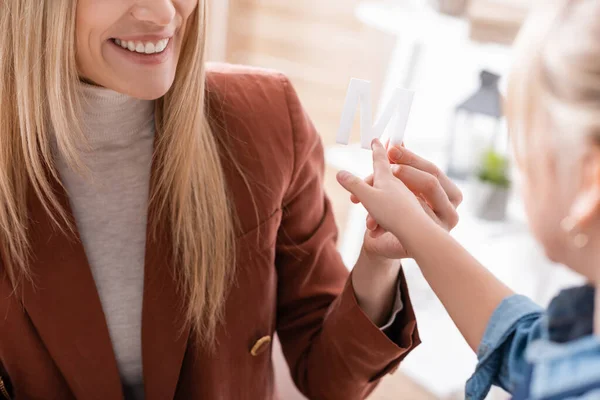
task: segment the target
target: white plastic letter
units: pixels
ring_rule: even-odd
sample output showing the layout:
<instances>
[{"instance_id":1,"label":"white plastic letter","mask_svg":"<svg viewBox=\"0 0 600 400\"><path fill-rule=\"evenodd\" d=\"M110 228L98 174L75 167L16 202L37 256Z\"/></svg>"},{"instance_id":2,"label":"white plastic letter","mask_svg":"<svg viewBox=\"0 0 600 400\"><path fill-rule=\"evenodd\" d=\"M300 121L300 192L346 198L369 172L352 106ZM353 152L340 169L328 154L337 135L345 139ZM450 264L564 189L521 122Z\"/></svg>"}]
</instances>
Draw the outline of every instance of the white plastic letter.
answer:
<instances>
[{"instance_id":1,"label":"white plastic letter","mask_svg":"<svg viewBox=\"0 0 600 400\"><path fill-rule=\"evenodd\" d=\"M394 115L396 116L394 128L390 136L390 145L402 144L414 96L413 91L398 88L394 92L391 99L385 106L377 122L373 126L372 121L371 82L369 81L352 78L349 85L342 113L340 125L337 136L336 142L340 144L348 144L357 107L360 103L360 111L361 148L370 149L371 141L376 138L381 138L387 126Z\"/></svg>"}]
</instances>

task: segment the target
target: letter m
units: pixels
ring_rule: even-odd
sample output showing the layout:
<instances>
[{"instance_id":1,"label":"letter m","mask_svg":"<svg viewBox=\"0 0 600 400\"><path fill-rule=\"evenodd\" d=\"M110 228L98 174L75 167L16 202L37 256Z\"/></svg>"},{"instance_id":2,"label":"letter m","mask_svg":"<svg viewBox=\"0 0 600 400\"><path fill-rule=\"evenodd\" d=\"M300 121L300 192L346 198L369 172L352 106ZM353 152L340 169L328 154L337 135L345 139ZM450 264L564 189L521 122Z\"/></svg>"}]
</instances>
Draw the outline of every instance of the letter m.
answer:
<instances>
[{"instance_id":1,"label":"letter m","mask_svg":"<svg viewBox=\"0 0 600 400\"><path fill-rule=\"evenodd\" d=\"M369 149L373 139L381 137L392 118L395 114L395 121L390 136L390 144L401 144L403 139L411 108L414 95L413 91L401 89L396 89L391 98L383 107L383 111L374 125L372 123L372 111L371 82L369 81L352 78L349 85L341 118L340 126L337 135L336 142L340 144L348 144L349 142L353 123L358 106L360 103L360 121L361 147Z\"/></svg>"}]
</instances>

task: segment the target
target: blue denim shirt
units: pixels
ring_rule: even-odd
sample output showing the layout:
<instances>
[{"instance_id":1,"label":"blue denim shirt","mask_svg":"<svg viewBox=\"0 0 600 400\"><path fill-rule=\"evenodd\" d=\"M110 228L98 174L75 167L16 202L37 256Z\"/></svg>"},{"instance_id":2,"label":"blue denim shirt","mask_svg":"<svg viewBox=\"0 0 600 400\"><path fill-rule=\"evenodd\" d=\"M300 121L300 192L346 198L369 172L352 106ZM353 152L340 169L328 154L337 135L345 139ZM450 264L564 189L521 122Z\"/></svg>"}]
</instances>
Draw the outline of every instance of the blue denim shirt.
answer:
<instances>
[{"instance_id":1,"label":"blue denim shirt","mask_svg":"<svg viewBox=\"0 0 600 400\"><path fill-rule=\"evenodd\" d=\"M473 400L484 399L492 385L497 385L514 395L516 400L600 399L600 339L592 334L593 321L594 289L589 286L562 291L552 302L546 311L524 296L516 295L505 299L495 311L490 320L478 351L478 364L475 372L466 385L466 399Z\"/></svg>"}]
</instances>

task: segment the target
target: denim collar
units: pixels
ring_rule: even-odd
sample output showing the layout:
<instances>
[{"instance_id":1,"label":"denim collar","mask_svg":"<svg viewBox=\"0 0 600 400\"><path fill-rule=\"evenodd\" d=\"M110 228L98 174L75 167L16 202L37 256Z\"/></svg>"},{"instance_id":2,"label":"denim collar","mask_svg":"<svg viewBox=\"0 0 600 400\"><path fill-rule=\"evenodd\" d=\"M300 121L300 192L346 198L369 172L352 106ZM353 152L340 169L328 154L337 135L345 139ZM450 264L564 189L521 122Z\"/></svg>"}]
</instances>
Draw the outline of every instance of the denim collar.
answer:
<instances>
[{"instance_id":1,"label":"denim collar","mask_svg":"<svg viewBox=\"0 0 600 400\"><path fill-rule=\"evenodd\" d=\"M547 310L549 339L554 342L561 343L565 343L593 334L595 294L595 287L586 284L585 286L567 289L560 292L551 302Z\"/></svg>"}]
</instances>

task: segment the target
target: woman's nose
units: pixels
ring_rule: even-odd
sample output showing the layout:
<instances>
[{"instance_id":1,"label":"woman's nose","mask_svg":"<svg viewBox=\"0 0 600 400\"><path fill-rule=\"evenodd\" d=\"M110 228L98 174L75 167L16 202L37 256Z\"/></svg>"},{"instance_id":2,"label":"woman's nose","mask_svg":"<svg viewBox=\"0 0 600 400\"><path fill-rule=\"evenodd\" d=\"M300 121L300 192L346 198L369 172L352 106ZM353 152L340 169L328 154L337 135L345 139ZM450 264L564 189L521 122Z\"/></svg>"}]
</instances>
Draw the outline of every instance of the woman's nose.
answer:
<instances>
[{"instance_id":1,"label":"woman's nose","mask_svg":"<svg viewBox=\"0 0 600 400\"><path fill-rule=\"evenodd\" d=\"M176 10L172 0L139 0L137 3L132 12L133 17L140 21L151 23L161 26L166 26L171 24L176 15Z\"/></svg>"}]
</instances>

